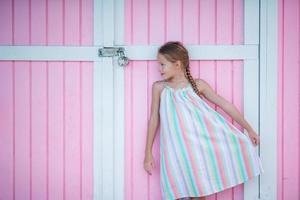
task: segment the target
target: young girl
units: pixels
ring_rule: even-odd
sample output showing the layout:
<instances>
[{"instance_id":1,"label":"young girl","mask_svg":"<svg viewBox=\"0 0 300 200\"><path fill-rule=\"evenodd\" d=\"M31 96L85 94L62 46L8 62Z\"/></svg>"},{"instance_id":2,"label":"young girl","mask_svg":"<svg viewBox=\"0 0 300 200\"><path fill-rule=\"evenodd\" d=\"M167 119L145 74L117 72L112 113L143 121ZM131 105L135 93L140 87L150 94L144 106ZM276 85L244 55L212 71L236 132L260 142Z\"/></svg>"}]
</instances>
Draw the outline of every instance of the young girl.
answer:
<instances>
[{"instance_id":1,"label":"young girl","mask_svg":"<svg viewBox=\"0 0 300 200\"><path fill-rule=\"evenodd\" d=\"M181 42L168 42L159 48L157 58L160 65L160 72L164 80L154 82L152 88L152 95L151 116L148 122L148 132L145 151L144 168L150 175L155 165L152 153L152 147L158 122L160 122L160 185L163 199L175 199L185 198L205 200L205 196L224 190L242 183L264 172L260 159L254 148L259 144L259 137L254 130L232 104L214 92L208 83L201 79L195 79L191 76L190 69L188 52ZM242 126L247 130L248 135L243 133L223 117L205 102L203 97L214 103L220 107Z\"/></svg>"}]
</instances>

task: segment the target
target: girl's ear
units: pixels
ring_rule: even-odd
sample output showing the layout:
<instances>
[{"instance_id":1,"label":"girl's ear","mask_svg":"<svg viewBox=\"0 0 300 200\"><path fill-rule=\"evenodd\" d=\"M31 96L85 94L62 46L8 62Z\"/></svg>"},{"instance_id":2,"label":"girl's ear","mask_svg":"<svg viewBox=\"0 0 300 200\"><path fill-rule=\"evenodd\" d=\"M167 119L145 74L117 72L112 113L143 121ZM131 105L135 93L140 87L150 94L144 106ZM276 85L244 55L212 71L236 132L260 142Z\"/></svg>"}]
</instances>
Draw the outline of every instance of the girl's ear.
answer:
<instances>
[{"instance_id":1,"label":"girl's ear","mask_svg":"<svg viewBox=\"0 0 300 200\"><path fill-rule=\"evenodd\" d=\"M180 61L178 59L175 63L176 67L179 68L180 68Z\"/></svg>"}]
</instances>

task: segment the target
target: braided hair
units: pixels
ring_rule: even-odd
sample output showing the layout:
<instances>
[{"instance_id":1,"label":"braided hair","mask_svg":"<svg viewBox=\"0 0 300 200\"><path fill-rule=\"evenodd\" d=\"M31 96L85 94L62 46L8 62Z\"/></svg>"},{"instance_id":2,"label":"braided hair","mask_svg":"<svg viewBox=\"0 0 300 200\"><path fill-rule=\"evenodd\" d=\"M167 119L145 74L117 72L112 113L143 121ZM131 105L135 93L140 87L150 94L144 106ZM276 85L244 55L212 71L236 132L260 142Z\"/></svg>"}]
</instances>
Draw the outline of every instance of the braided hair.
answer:
<instances>
[{"instance_id":1,"label":"braided hair","mask_svg":"<svg viewBox=\"0 0 300 200\"><path fill-rule=\"evenodd\" d=\"M188 52L181 42L177 41L169 41L161 46L158 51L158 53L162 54L167 60L173 63L177 61L178 60L180 60L182 64L185 69L185 76L188 80L192 86L193 89L198 96L202 98L200 95L200 92L197 87L195 80L192 76L190 71L189 58Z\"/></svg>"}]
</instances>

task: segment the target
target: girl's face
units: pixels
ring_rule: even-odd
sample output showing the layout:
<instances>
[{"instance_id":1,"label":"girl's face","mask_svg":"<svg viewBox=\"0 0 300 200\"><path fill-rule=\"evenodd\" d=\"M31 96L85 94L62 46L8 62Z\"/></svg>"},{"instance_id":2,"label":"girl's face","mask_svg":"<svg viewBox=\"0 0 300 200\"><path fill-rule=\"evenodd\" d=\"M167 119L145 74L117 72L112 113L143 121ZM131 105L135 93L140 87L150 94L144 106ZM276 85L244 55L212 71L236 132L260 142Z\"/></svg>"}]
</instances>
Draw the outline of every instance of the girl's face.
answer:
<instances>
[{"instance_id":1,"label":"girl's face","mask_svg":"<svg viewBox=\"0 0 300 200\"><path fill-rule=\"evenodd\" d=\"M179 72L180 64L179 66L179 61L177 61L174 63L171 62L166 59L162 54L158 53L157 58L159 65L159 69L161 76L167 79L173 76Z\"/></svg>"}]
</instances>

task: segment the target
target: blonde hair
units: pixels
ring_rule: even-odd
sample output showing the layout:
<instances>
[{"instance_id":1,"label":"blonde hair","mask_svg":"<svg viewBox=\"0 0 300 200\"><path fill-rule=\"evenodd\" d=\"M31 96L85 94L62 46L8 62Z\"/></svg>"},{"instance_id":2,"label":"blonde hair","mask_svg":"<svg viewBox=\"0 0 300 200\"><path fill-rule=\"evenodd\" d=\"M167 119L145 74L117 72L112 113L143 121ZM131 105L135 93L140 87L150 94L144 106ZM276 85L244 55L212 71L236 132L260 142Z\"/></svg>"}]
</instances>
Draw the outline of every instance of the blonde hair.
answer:
<instances>
[{"instance_id":1,"label":"blonde hair","mask_svg":"<svg viewBox=\"0 0 300 200\"><path fill-rule=\"evenodd\" d=\"M198 96L201 97L194 78L192 76L190 71L189 58L188 52L181 42L177 41L169 41L164 44L159 48L158 53L162 54L168 61L173 63L179 60L182 64L185 70L185 75L192 86L193 89Z\"/></svg>"}]
</instances>

